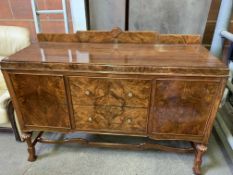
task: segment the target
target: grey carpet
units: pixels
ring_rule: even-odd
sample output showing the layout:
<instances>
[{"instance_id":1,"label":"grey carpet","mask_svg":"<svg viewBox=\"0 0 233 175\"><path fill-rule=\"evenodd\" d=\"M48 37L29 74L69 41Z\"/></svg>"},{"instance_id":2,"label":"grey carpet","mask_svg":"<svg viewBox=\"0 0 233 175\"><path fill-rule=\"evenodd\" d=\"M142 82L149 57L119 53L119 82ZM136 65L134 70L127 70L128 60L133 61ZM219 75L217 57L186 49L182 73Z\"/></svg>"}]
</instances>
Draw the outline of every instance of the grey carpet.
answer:
<instances>
[{"instance_id":1,"label":"grey carpet","mask_svg":"<svg viewBox=\"0 0 233 175\"><path fill-rule=\"evenodd\" d=\"M38 157L37 161L31 163L27 161L27 152L25 143L16 143L13 135L9 133L0 133L0 175L56 175L60 174L65 175L156 175L192 175L193 154L184 154L168 153L154 150L138 151L121 150L115 149L91 148L81 146L77 144L52 145L40 144L36 146ZM211 136L208 152L205 154L203 162L203 174L208 175L232 175L230 165L222 152L219 145L214 137ZM51 138L61 137L56 134L46 134Z\"/></svg>"}]
</instances>

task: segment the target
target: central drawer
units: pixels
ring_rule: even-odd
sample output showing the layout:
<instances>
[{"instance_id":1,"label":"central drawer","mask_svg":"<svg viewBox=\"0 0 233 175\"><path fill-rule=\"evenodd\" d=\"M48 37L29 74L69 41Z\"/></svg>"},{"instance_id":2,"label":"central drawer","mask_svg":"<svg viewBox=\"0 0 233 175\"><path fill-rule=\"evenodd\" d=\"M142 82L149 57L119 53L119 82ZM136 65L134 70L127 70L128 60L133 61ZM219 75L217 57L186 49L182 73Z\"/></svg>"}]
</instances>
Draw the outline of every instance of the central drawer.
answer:
<instances>
[{"instance_id":1,"label":"central drawer","mask_svg":"<svg viewBox=\"0 0 233 175\"><path fill-rule=\"evenodd\" d=\"M147 109L143 108L135 108L123 107L103 106L74 106L74 110L75 124L76 128L80 130L91 130L116 132L129 133L145 133L146 131L147 117L148 113Z\"/></svg>"},{"instance_id":2,"label":"central drawer","mask_svg":"<svg viewBox=\"0 0 233 175\"><path fill-rule=\"evenodd\" d=\"M70 88L72 97L72 101L73 105L89 106L104 105L119 106L142 107L148 107L149 103L150 92L151 86L151 81L142 79L118 79L87 77L80 77L74 76L76 77L69 77Z\"/></svg>"},{"instance_id":3,"label":"central drawer","mask_svg":"<svg viewBox=\"0 0 233 175\"><path fill-rule=\"evenodd\" d=\"M113 132L115 131L125 133L145 133L147 129L147 123L149 103L150 99L151 87L151 80L139 79L127 79L95 77L69 76L71 77L68 77L70 88L72 100L75 122L76 129L81 130L93 130Z\"/></svg>"}]
</instances>

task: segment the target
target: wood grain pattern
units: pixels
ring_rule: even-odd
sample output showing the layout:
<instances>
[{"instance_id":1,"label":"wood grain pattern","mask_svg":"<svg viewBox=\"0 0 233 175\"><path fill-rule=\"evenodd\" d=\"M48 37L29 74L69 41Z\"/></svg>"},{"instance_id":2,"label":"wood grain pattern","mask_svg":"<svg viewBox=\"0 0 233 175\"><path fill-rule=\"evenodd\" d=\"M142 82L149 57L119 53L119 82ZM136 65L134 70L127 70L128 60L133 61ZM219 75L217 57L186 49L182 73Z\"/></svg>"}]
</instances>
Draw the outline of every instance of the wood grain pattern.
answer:
<instances>
[{"instance_id":1,"label":"wood grain pattern","mask_svg":"<svg viewBox=\"0 0 233 175\"><path fill-rule=\"evenodd\" d=\"M173 80L156 80L156 86L154 104L153 117L153 131L151 132L157 133L161 133L195 135L204 135L205 130L208 119L209 119L213 104L214 99L216 98L216 94L219 87L219 82L212 82L197 80Z\"/></svg>"},{"instance_id":2,"label":"wood grain pattern","mask_svg":"<svg viewBox=\"0 0 233 175\"><path fill-rule=\"evenodd\" d=\"M23 133L22 136L23 141L27 141L26 142L28 146L28 152L29 154L28 161L32 162L36 160L37 156L36 157L35 145L34 147L31 137L32 139L32 133Z\"/></svg>"},{"instance_id":3,"label":"wood grain pattern","mask_svg":"<svg viewBox=\"0 0 233 175\"><path fill-rule=\"evenodd\" d=\"M215 121L216 115L219 109L219 106L221 102L222 98L224 92L226 87L226 83L228 80L228 78L222 78L220 83L219 85L219 89L216 91L218 92L215 99L213 101L213 110L211 112L211 116L207 124L207 127L205 131L204 139L202 141L203 144L206 145L208 144L209 138L212 132L213 125Z\"/></svg>"},{"instance_id":4,"label":"wood grain pattern","mask_svg":"<svg viewBox=\"0 0 233 175\"><path fill-rule=\"evenodd\" d=\"M160 35L158 32L132 31L122 31L121 29L117 28L110 31L79 31L75 34L51 34L47 33L39 34L37 35L38 41L43 42L64 42L97 43L137 43L137 44L141 43L162 44L199 44L201 43L201 39L200 35L191 35L171 34L173 35L168 34L164 34Z\"/></svg>"},{"instance_id":5,"label":"wood grain pattern","mask_svg":"<svg viewBox=\"0 0 233 175\"><path fill-rule=\"evenodd\" d=\"M179 34L165 35L167 34L158 35L157 33L151 32L125 32L121 34L116 38L112 37L112 35L107 33L108 32L103 32L89 33L79 32L76 34L45 34L47 33L39 34L37 35L38 41L43 42L67 42L88 43L121 43L150 44L200 44L201 42L201 36L197 35L183 35Z\"/></svg>"},{"instance_id":6,"label":"wood grain pattern","mask_svg":"<svg viewBox=\"0 0 233 175\"><path fill-rule=\"evenodd\" d=\"M191 153L195 150L194 149L193 147L177 147L161 145L162 144L151 143L150 140L138 143L137 144L133 143L134 144L130 143L108 142L98 141L90 139L78 138L73 138L55 139L49 139L41 137L40 136L37 140L37 142L41 143L50 144L55 144L74 143L78 143L82 145L90 146L94 147L109 148L125 149L136 150L140 150L153 149L165 151L169 152L184 153Z\"/></svg>"},{"instance_id":7,"label":"wood grain pattern","mask_svg":"<svg viewBox=\"0 0 233 175\"><path fill-rule=\"evenodd\" d=\"M65 93L63 78L62 76L40 75L13 74L9 74L13 85L14 90L22 115L24 121L24 125L44 127L45 126L53 127L70 128L70 124L66 98Z\"/></svg>"},{"instance_id":8,"label":"wood grain pattern","mask_svg":"<svg viewBox=\"0 0 233 175\"><path fill-rule=\"evenodd\" d=\"M99 131L103 130L111 132L138 133L146 133L147 117L148 112L146 108L133 108L125 107L103 106L89 106L87 107L74 105L74 111L76 127L77 130L99 130Z\"/></svg>"},{"instance_id":9,"label":"wood grain pattern","mask_svg":"<svg viewBox=\"0 0 233 175\"><path fill-rule=\"evenodd\" d=\"M79 31L75 34L47 34L39 34L37 35L38 41L43 42L47 41L58 42L76 42L103 43L154 43L157 41L157 37L158 33L156 32L123 32L121 29L117 28L110 31Z\"/></svg>"},{"instance_id":10,"label":"wood grain pattern","mask_svg":"<svg viewBox=\"0 0 233 175\"><path fill-rule=\"evenodd\" d=\"M193 146L195 149L195 156L193 168L193 171L195 175L200 175L202 174L201 171L202 158L204 154L207 150L207 146L202 144L194 144Z\"/></svg>"},{"instance_id":11,"label":"wood grain pattern","mask_svg":"<svg viewBox=\"0 0 233 175\"><path fill-rule=\"evenodd\" d=\"M50 42L46 43L37 43L33 44L24 50L1 61L1 69L5 70L9 69L14 70L53 71L79 72L96 73L129 74L133 75L137 74L162 75L173 75L196 76L227 76L229 72L228 68L218 59L209 53L203 46L197 45L173 45L135 44L104 44L82 43L53 43Z\"/></svg>"},{"instance_id":12,"label":"wood grain pattern","mask_svg":"<svg viewBox=\"0 0 233 175\"><path fill-rule=\"evenodd\" d=\"M195 35L186 35L170 34L161 34L159 37L159 44L200 44L201 42L201 36Z\"/></svg>"},{"instance_id":13,"label":"wood grain pattern","mask_svg":"<svg viewBox=\"0 0 233 175\"><path fill-rule=\"evenodd\" d=\"M146 66L126 66L118 65L114 66L104 65L98 65L74 64L72 65L60 63L43 63L42 65L37 63L29 63L25 66L23 62L14 63L14 62L8 63L10 62L1 62L1 70L18 70L22 72L28 72L41 71L49 73L53 70L56 72L60 73L61 70L64 73L69 73L83 75L94 74L98 74L105 75L111 74L111 76L118 75L119 73L125 76L130 76L135 77L140 76L161 76L172 75L176 76L199 77L217 77L215 78L221 77L223 78L229 75L229 69L222 64L223 67L215 68L203 68L187 67L189 68L181 67L168 67Z\"/></svg>"},{"instance_id":14,"label":"wood grain pattern","mask_svg":"<svg viewBox=\"0 0 233 175\"><path fill-rule=\"evenodd\" d=\"M151 84L150 80L130 79L112 79L108 78L82 77L69 77L70 86L73 105L78 105L85 106L89 105L94 106L104 105L119 106L144 107L149 107L150 88Z\"/></svg>"}]
</instances>

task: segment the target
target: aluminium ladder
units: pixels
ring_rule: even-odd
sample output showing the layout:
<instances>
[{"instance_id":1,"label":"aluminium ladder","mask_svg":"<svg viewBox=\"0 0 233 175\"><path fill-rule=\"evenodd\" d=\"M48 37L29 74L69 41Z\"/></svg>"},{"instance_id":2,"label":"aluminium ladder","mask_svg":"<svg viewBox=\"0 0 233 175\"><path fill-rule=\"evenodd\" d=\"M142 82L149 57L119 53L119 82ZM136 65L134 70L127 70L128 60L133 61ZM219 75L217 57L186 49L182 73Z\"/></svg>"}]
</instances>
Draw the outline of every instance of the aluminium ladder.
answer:
<instances>
[{"instance_id":1,"label":"aluminium ladder","mask_svg":"<svg viewBox=\"0 0 233 175\"><path fill-rule=\"evenodd\" d=\"M67 33L69 33L69 29L67 13L66 0L62 0L62 9L54 10L39 10L37 6L36 0L31 0L31 3L33 16L35 27L36 33L41 33L41 26L40 19L39 15L44 14L63 14L64 19L65 31Z\"/></svg>"},{"instance_id":2,"label":"aluminium ladder","mask_svg":"<svg viewBox=\"0 0 233 175\"><path fill-rule=\"evenodd\" d=\"M210 50L212 54L219 58L222 56L225 38L226 39L230 41L233 42L233 34L227 31L228 29L231 18L233 7L233 0L222 0L217 20L214 34ZM214 125L215 128L231 160L233 161L233 138L232 134L230 130L227 126L220 113L218 111L216 121ZM233 86L231 80L232 82L233 74L233 62L230 62L230 74L229 78L227 82L227 87L225 90L224 95L222 101L223 105L225 101L230 90L233 94Z\"/></svg>"},{"instance_id":3,"label":"aluminium ladder","mask_svg":"<svg viewBox=\"0 0 233 175\"><path fill-rule=\"evenodd\" d=\"M64 19L65 33L69 33L69 27L67 14L66 1L67 0L62 0L62 9L54 10L39 10L37 6L36 0L31 0L31 4L32 10L34 21L36 33L41 33L41 26L40 19L39 15L44 14L63 14ZM43 48L40 48L40 50L42 58L42 62L46 61L46 56L45 52ZM69 48L68 53L69 62L72 62L72 53L70 49Z\"/></svg>"}]
</instances>

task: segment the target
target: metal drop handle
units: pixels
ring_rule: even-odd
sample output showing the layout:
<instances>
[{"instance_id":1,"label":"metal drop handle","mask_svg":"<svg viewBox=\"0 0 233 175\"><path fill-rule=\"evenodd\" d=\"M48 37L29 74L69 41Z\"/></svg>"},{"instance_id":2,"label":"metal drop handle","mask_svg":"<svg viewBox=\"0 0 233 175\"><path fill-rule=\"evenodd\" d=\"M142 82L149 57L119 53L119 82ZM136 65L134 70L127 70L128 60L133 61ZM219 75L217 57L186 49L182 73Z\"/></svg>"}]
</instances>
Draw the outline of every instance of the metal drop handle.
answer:
<instances>
[{"instance_id":1,"label":"metal drop handle","mask_svg":"<svg viewBox=\"0 0 233 175\"><path fill-rule=\"evenodd\" d=\"M88 97L90 95L90 91L88 90L86 90L85 93Z\"/></svg>"},{"instance_id":2,"label":"metal drop handle","mask_svg":"<svg viewBox=\"0 0 233 175\"><path fill-rule=\"evenodd\" d=\"M94 121L93 120L92 117L89 117L88 120L90 122Z\"/></svg>"},{"instance_id":3,"label":"metal drop handle","mask_svg":"<svg viewBox=\"0 0 233 175\"><path fill-rule=\"evenodd\" d=\"M131 123L132 121L132 119L127 119L127 123Z\"/></svg>"},{"instance_id":4,"label":"metal drop handle","mask_svg":"<svg viewBox=\"0 0 233 175\"><path fill-rule=\"evenodd\" d=\"M129 92L128 95L128 97L133 97L133 93L131 92Z\"/></svg>"}]
</instances>

